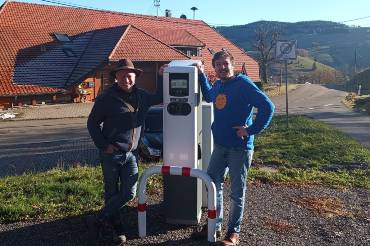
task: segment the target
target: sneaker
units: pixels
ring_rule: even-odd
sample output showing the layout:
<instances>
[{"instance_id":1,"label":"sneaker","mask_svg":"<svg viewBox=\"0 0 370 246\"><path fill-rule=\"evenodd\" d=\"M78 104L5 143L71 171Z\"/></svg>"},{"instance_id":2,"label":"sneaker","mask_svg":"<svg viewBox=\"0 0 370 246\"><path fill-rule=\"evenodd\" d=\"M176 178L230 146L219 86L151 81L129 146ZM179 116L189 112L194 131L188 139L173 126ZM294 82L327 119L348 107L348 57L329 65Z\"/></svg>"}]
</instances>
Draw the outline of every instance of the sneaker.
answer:
<instances>
[{"instance_id":1,"label":"sneaker","mask_svg":"<svg viewBox=\"0 0 370 246\"><path fill-rule=\"evenodd\" d=\"M192 239L199 240L203 240L208 238L208 226L206 223L205 225L196 227L192 233L191 236ZM216 230L216 239L221 238L222 234L221 230Z\"/></svg>"},{"instance_id":2,"label":"sneaker","mask_svg":"<svg viewBox=\"0 0 370 246\"><path fill-rule=\"evenodd\" d=\"M229 246L234 246L238 245L240 241L240 237L238 233L227 233L227 234L224 239L223 241L222 239L222 241L218 243L218 245Z\"/></svg>"}]
</instances>

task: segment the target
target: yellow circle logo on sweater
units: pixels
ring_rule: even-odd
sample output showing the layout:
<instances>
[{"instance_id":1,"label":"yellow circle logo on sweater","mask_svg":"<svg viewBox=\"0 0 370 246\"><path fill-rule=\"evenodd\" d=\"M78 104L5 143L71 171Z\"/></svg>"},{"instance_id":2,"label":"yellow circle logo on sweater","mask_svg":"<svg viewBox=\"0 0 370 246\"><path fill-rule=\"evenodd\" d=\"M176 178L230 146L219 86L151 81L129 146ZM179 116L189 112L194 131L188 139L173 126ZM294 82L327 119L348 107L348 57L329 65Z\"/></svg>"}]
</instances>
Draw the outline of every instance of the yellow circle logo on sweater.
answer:
<instances>
[{"instance_id":1,"label":"yellow circle logo on sweater","mask_svg":"<svg viewBox=\"0 0 370 246\"><path fill-rule=\"evenodd\" d=\"M226 106L227 102L227 98L225 94L220 94L216 97L215 106L216 108L220 110L224 108Z\"/></svg>"}]
</instances>

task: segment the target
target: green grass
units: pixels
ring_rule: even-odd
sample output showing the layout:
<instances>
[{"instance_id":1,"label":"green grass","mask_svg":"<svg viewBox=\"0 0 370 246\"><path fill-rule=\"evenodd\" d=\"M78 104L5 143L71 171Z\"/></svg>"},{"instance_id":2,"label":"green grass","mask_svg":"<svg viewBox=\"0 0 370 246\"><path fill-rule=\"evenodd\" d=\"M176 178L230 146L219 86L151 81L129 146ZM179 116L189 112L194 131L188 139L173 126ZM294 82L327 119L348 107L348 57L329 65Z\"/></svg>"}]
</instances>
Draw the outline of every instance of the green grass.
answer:
<instances>
[{"instance_id":1,"label":"green grass","mask_svg":"<svg viewBox=\"0 0 370 246\"><path fill-rule=\"evenodd\" d=\"M269 97L281 95L285 94L286 90L286 88L285 84L283 84L280 86L275 84L273 85L266 84L268 85L264 85L264 91ZM296 89L300 86L299 84L295 84L289 83L288 86L288 92L292 91Z\"/></svg>"},{"instance_id":2,"label":"green grass","mask_svg":"<svg viewBox=\"0 0 370 246\"><path fill-rule=\"evenodd\" d=\"M312 57L297 56L297 59L292 61L288 66L288 79L289 83L306 83L304 82L319 83L334 82L343 81L343 74L336 70L332 67L316 61L316 63ZM271 75L273 76L272 80L276 83L278 83L282 77L283 82L285 81L285 77L283 65L278 63L273 63L269 65L272 70ZM312 70L314 62L317 69Z\"/></svg>"},{"instance_id":3,"label":"green grass","mask_svg":"<svg viewBox=\"0 0 370 246\"><path fill-rule=\"evenodd\" d=\"M286 128L285 120L285 116L279 116L274 118L270 126L267 131L257 137L255 142L256 148L255 161L258 163L271 164L279 166L306 168L313 168L311 167L321 168L332 164L344 166L349 163L370 163L370 150L359 144L351 138L330 126L321 122L301 116L290 116L289 121L289 129Z\"/></svg>"},{"instance_id":4,"label":"green grass","mask_svg":"<svg viewBox=\"0 0 370 246\"><path fill-rule=\"evenodd\" d=\"M359 112L369 114L370 116L370 95L362 95L364 96L359 96L355 98L353 107L354 107L355 110Z\"/></svg>"},{"instance_id":5,"label":"green grass","mask_svg":"<svg viewBox=\"0 0 370 246\"><path fill-rule=\"evenodd\" d=\"M249 179L253 181L257 181L265 183L283 184L298 185L327 185L333 187L360 187L370 189L370 170L360 170L356 169L351 171L342 170L334 172L335 171L321 171L314 169L304 170L306 169L292 168L286 168L282 167L284 168L279 168L277 172L273 172L261 169L252 168L249 173Z\"/></svg>"},{"instance_id":6,"label":"green grass","mask_svg":"<svg viewBox=\"0 0 370 246\"><path fill-rule=\"evenodd\" d=\"M322 184L331 186L360 187L370 189L370 151L346 135L326 124L303 116L289 116L289 128L286 128L285 116L277 116L273 120L269 128L262 134L257 137L255 142L256 148L254 160L257 167L251 170L249 175L252 180L258 180L263 182L291 184ZM265 165L270 169L264 169Z\"/></svg>"},{"instance_id":7,"label":"green grass","mask_svg":"<svg viewBox=\"0 0 370 246\"><path fill-rule=\"evenodd\" d=\"M289 66L293 67L295 66L296 68L305 69L309 70L312 69L313 64L315 61L311 57L307 57L297 56L297 60L291 65ZM316 69L321 70L328 70L332 71L336 70L334 68L316 61Z\"/></svg>"},{"instance_id":8,"label":"green grass","mask_svg":"<svg viewBox=\"0 0 370 246\"><path fill-rule=\"evenodd\" d=\"M91 211L96 210L102 206L103 201L102 196L103 192L101 168L93 167L76 167L68 170L55 169L44 173L33 174L31 173L18 176L7 177L0 179L0 223L7 223L16 221L34 219L46 219L77 215L84 211Z\"/></svg>"},{"instance_id":9,"label":"green grass","mask_svg":"<svg viewBox=\"0 0 370 246\"><path fill-rule=\"evenodd\" d=\"M78 166L65 170L58 168L42 173L30 173L19 176L11 176L0 179L0 223L7 223L19 221L36 220L54 219L83 214L99 210L103 205L103 187L102 174L100 166L94 167ZM154 175L148 181L148 192L152 192L160 186L161 175ZM142 165L139 168L139 174L149 165Z\"/></svg>"},{"instance_id":10,"label":"green grass","mask_svg":"<svg viewBox=\"0 0 370 246\"><path fill-rule=\"evenodd\" d=\"M296 185L317 184L333 186L356 187L370 188L370 173L369 169L370 157L370 151L343 134L325 124L300 116L291 116L289 120L290 127L286 130L284 117L275 117L270 127L262 134L256 138L255 167L251 169L249 174L250 180L255 181L282 184L292 184ZM31 173L18 176L0 178L0 223L9 223L18 221L55 219L84 214L99 210L103 205L103 188L101 167L84 167L78 166L66 170L56 169L43 173ZM149 179L147 188L149 193L157 192L161 187L161 175L156 175ZM145 169L152 164L139 164L139 173ZM334 165L337 171L327 171ZM272 171L264 168L265 166L272 167ZM355 165L353 169L353 164L360 164L361 168Z\"/></svg>"}]
</instances>

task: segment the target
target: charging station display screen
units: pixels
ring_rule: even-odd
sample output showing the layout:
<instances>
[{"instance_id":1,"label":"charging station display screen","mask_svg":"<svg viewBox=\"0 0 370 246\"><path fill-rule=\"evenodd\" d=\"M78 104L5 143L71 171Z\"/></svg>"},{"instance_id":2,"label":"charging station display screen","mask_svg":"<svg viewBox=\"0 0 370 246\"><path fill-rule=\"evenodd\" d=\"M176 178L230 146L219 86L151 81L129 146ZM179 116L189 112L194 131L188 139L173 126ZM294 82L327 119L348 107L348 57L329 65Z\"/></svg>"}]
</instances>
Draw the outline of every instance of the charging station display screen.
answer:
<instances>
[{"instance_id":1,"label":"charging station display screen","mask_svg":"<svg viewBox=\"0 0 370 246\"><path fill-rule=\"evenodd\" d=\"M187 88L188 85L187 80L178 79L175 79L171 80L171 88L177 89L178 88L183 89Z\"/></svg>"},{"instance_id":2,"label":"charging station display screen","mask_svg":"<svg viewBox=\"0 0 370 246\"><path fill-rule=\"evenodd\" d=\"M189 74L187 73L170 73L169 76L169 92L170 96L178 97L182 97L189 96Z\"/></svg>"}]
</instances>

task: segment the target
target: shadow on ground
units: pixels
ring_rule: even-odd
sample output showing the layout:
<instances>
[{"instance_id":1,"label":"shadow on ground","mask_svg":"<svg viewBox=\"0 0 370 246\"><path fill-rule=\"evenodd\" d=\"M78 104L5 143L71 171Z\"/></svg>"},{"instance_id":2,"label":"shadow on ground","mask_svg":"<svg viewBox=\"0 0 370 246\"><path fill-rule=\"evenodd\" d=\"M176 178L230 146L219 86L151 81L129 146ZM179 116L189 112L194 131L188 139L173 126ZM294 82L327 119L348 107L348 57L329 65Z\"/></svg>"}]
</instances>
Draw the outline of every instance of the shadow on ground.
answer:
<instances>
[{"instance_id":1,"label":"shadow on ground","mask_svg":"<svg viewBox=\"0 0 370 246\"><path fill-rule=\"evenodd\" d=\"M31 246L49 245L56 246L77 245L81 246L88 245L116 245L109 234L109 230L104 237L98 237L95 230L91 230L88 224L88 217L91 213L73 217L50 221L33 223L29 222L17 223L10 225L0 225L0 229L7 226L7 231L0 232L0 241L2 246L26 245ZM142 239L138 237L137 209L133 206L124 208L122 212L124 220L124 230L128 240L126 245L195 245L207 243L205 240L201 242L190 239L172 239L166 242L153 242L153 238L161 237L161 235L165 235L169 232L193 227L194 226L173 225L165 223L165 219L162 212L162 203L148 206L147 223L147 237L150 242L146 242L146 238Z\"/></svg>"}]
</instances>

